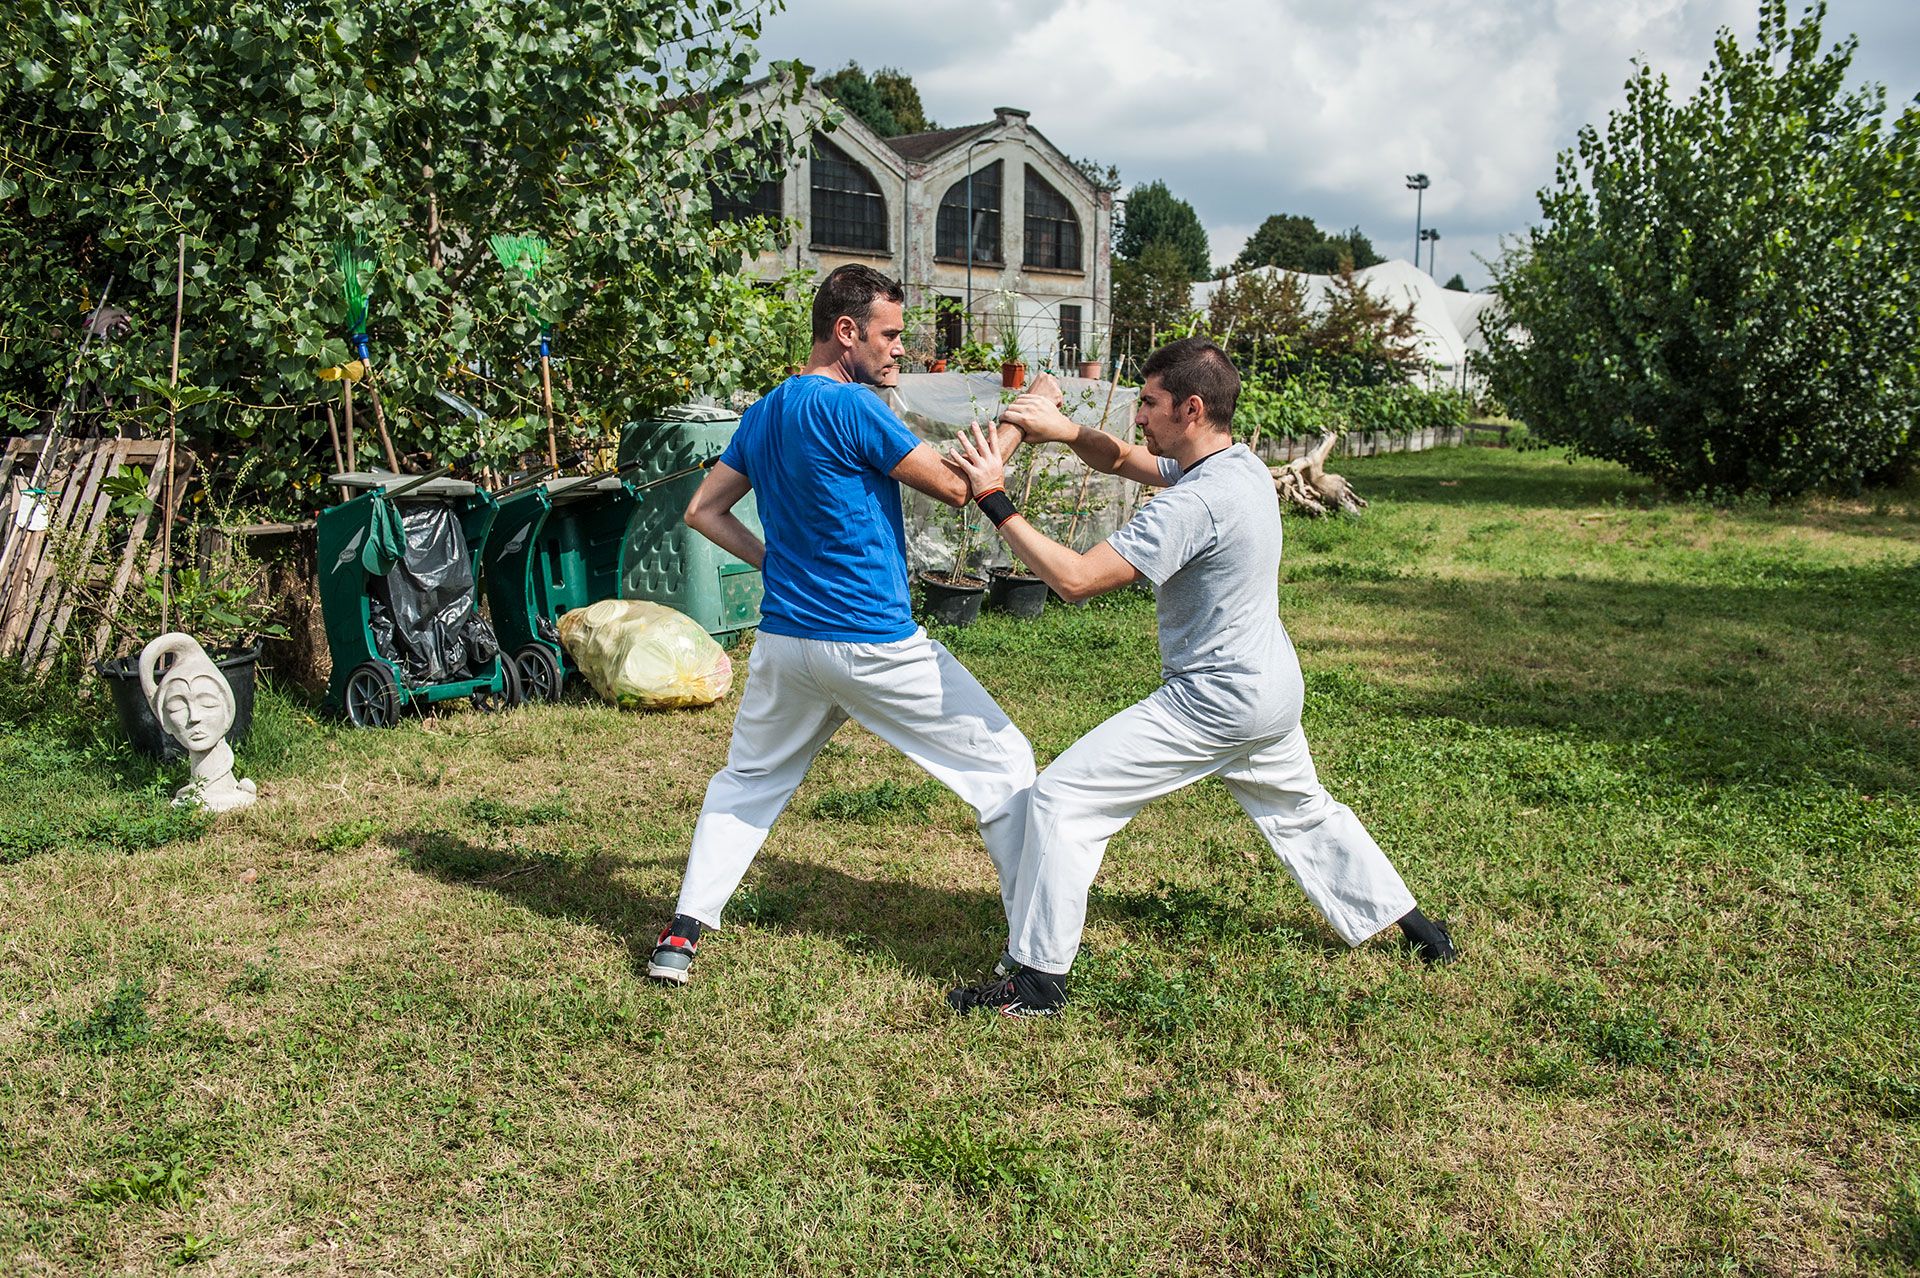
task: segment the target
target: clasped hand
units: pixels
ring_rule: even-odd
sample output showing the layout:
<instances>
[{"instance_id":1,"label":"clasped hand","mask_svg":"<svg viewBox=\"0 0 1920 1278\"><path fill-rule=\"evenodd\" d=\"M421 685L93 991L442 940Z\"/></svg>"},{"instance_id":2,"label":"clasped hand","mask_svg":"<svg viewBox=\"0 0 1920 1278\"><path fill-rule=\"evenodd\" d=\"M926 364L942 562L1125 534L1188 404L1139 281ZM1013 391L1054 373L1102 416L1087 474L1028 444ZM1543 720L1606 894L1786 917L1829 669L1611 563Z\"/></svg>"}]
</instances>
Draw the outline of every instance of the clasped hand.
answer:
<instances>
[{"instance_id":1,"label":"clasped hand","mask_svg":"<svg viewBox=\"0 0 1920 1278\"><path fill-rule=\"evenodd\" d=\"M1042 394L1029 393L1019 396L1001 410L1000 421L1018 427L1025 441L1031 444L1051 442L1071 442L1080 428L1063 413L1057 403Z\"/></svg>"},{"instance_id":2,"label":"clasped hand","mask_svg":"<svg viewBox=\"0 0 1920 1278\"><path fill-rule=\"evenodd\" d=\"M971 496L976 498L982 494L1004 487L1004 461L977 422L960 431L948 456L967 478Z\"/></svg>"}]
</instances>

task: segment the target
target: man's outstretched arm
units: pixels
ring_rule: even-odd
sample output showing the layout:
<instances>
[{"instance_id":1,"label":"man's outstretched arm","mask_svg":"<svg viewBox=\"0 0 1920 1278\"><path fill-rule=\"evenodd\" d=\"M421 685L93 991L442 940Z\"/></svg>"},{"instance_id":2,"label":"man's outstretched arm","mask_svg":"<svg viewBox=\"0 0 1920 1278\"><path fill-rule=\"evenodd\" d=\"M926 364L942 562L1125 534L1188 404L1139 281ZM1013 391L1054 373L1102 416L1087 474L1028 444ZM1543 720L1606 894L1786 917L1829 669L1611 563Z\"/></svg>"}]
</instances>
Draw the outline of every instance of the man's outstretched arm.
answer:
<instances>
[{"instance_id":1,"label":"man's outstretched arm","mask_svg":"<svg viewBox=\"0 0 1920 1278\"><path fill-rule=\"evenodd\" d=\"M1067 602L1077 602L1141 580L1143 575L1104 541L1083 554L1046 536L1017 513L996 526L1011 550ZM956 466L967 475L972 494L989 493L1004 486L1004 462L977 426L959 434L952 457Z\"/></svg>"},{"instance_id":2,"label":"man's outstretched arm","mask_svg":"<svg viewBox=\"0 0 1920 1278\"><path fill-rule=\"evenodd\" d=\"M1145 448L1128 443L1098 428L1082 426L1068 418L1057 405L1037 396L1024 395L1017 398L1002 411L1001 421L1017 426L1030 443L1060 442L1067 444L1090 468L1144 484L1164 487L1169 481L1161 474L1157 459Z\"/></svg>"}]
</instances>

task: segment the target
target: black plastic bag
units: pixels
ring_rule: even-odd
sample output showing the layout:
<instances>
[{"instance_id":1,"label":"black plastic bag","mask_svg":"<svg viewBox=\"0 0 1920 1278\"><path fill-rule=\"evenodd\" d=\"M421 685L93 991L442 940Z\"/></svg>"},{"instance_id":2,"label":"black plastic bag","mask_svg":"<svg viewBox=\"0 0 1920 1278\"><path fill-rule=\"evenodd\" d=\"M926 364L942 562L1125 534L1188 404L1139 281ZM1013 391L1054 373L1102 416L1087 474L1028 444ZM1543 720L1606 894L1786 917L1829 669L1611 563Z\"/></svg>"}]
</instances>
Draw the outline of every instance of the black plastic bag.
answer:
<instances>
[{"instance_id":1,"label":"black plastic bag","mask_svg":"<svg viewBox=\"0 0 1920 1278\"><path fill-rule=\"evenodd\" d=\"M469 545L453 507L438 501L412 501L399 504L406 537L406 555L390 572L370 584L370 629L380 652L405 670L410 685L438 684L476 677L498 650L490 626L479 615Z\"/></svg>"}]
</instances>

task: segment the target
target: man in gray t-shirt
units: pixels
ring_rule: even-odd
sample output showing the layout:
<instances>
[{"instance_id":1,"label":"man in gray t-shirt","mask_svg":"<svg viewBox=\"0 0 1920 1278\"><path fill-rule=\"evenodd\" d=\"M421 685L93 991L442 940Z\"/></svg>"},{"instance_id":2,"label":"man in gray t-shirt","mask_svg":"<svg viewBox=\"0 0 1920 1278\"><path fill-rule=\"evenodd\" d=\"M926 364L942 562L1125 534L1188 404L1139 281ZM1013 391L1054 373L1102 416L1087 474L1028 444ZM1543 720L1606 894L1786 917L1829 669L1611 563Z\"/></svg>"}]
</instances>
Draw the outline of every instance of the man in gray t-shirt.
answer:
<instances>
[{"instance_id":1,"label":"man in gray t-shirt","mask_svg":"<svg viewBox=\"0 0 1920 1278\"><path fill-rule=\"evenodd\" d=\"M1003 489L1003 464L984 436L962 439L953 459L969 476L976 499L1014 551L1064 598L1074 602L1145 578L1155 589L1163 683L1153 694L1109 719L1064 752L1040 775L1031 793L1020 869L1009 902L1010 947L995 980L950 992L949 1000L962 1014L977 1007L1014 1015L1050 1014L1065 1002L1064 979L1079 949L1088 892L1109 840L1148 802L1211 774L1220 776L1314 905L1348 944L1358 945L1396 921L1428 963L1455 957L1446 927L1426 918L1391 863L1355 815L1320 786L1299 722L1304 690L1298 660L1277 612L1282 529L1271 474L1230 432L1240 378L1223 351L1203 339L1183 339L1159 350L1146 362L1136 417L1145 449L1067 420L1052 404L1023 396L1002 414L1032 442L1065 441L1093 468L1163 488L1125 526L1084 554L1050 540L1017 515Z\"/></svg>"}]
</instances>

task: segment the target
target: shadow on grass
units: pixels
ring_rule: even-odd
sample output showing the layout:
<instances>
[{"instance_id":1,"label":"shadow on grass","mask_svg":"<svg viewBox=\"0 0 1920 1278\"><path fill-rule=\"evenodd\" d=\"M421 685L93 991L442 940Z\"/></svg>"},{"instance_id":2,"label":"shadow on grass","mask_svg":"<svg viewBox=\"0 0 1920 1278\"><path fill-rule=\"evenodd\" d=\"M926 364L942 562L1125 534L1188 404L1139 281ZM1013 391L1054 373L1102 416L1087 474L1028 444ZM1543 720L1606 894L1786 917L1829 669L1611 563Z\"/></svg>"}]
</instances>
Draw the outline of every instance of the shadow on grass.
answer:
<instances>
[{"instance_id":1,"label":"shadow on grass","mask_svg":"<svg viewBox=\"0 0 1920 1278\"><path fill-rule=\"evenodd\" d=\"M1348 597L1395 618L1398 637L1364 639L1367 649L1398 648L1438 657L1445 673L1434 691L1396 694L1386 709L1410 717L1446 717L1486 726L1570 731L1612 745L1653 748L1646 761L1668 780L1786 784L1812 778L1873 793L1920 790L1920 690L1911 667L1912 636L1920 626L1920 565L1875 565L1853 568L1770 569L1762 584L1673 584L1574 579L1521 583L1398 579L1344 584ZM1816 646L1818 633L1841 633L1883 655L1877 668L1849 669ZM1321 644L1312 655L1321 662L1340 659L1340 647ZM1892 668L1900 656L1909 659L1904 674Z\"/></svg>"},{"instance_id":2,"label":"shadow on grass","mask_svg":"<svg viewBox=\"0 0 1920 1278\"><path fill-rule=\"evenodd\" d=\"M990 965L1005 934L998 892L938 889L892 879L867 879L826 866L762 854L726 910L728 944L749 944L753 930L811 934L836 940L854 951L889 955L907 972L925 979L943 979ZM643 971L660 929L671 921L674 899L636 891L625 880L635 868L670 870L677 878L685 859L632 860L601 854L577 860L528 850L489 847L441 830L412 830L388 837L416 868L446 883L491 891L542 915L590 924L621 940L636 972Z\"/></svg>"},{"instance_id":3,"label":"shadow on grass","mask_svg":"<svg viewBox=\"0 0 1920 1278\"><path fill-rule=\"evenodd\" d=\"M1006 936L998 891L931 888L897 879L868 879L827 866L762 854L726 909L728 944L749 944L756 930L827 937L856 952L885 955L917 979L942 980L977 977L991 964ZM546 916L589 924L620 940L636 973L643 972L659 931L672 917L673 899L635 891L625 880L635 868L680 872L682 859L630 860L599 853L578 859L525 849L491 847L442 830L412 830L388 837L416 868L448 884L490 891ZM1271 901L1249 903L1211 889L1162 884L1151 892L1108 892L1096 886L1089 901L1089 919L1116 921L1137 937L1187 944L1272 933L1286 946L1338 956L1349 952L1291 890L1283 906Z\"/></svg>"}]
</instances>

